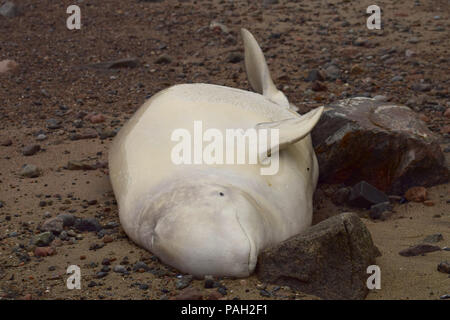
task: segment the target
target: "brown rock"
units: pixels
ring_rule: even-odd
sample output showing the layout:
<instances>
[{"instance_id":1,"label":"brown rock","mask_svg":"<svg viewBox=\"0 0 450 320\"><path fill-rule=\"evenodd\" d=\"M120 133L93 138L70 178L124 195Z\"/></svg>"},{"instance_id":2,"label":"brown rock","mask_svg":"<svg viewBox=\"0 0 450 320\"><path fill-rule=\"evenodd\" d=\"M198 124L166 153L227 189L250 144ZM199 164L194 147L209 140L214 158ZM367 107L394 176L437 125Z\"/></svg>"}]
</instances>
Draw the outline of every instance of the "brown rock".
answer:
<instances>
[{"instance_id":1,"label":"brown rock","mask_svg":"<svg viewBox=\"0 0 450 320\"><path fill-rule=\"evenodd\" d=\"M446 261L444 262L439 263L439 264L437 268L438 271L443 273L447 273L450 274L450 263Z\"/></svg>"},{"instance_id":2,"label":"brown rock","mask_svg":"<svg viewBox=\"0 0 450 320\"><path fill-rule=\"evenodd\" d=\"M111 236L107 235L103 237L103 242L106 243L110 243L114 241L114 240Z\"/></svg>"},{"instance_id":3,"label":"brown rock","mask_svg":"<svg viewBox=\"0 0 450 320\"><path fill-rule=\"evenodd\" d=\"M416 186L418 187L413 187L407 190L404 196L409 201L418 202L422 202L426 200L427 198L427 192L426 188Z\"/></svg>"},{"instance_id":4,"label":"brown rock","mask_svg":"<svg viewBox=\"0 0 450 320\"><path fill-rule=\"evenodd\" d=\"M46 220L42 225L41 228L40 226L41 231L49 231L56 234L62 233L60 232L63 231L63 224L64 222L62 218L58 216L58 217L51 218Z\"/></svg>"},{"instance_id":5,"label":"brown rock","mask_svg":"<svg viewBox=\"0 0 450 320\"><path fill-rule=\"evenodd\" d=\"M104 115L100 114L94 114L96 115L92 115L89 120L90 120L90 122L95 124L97 123L101 123L105 121L106 119Z\"/></svg>"},{"instance_id":6,"label":"brown rock","mask_svg":"<svg viewBox=\"0 0 450 320\"><path fill-rule=\"evenodd\" d=\"M11 71L17 68L18 66L18 65L15 61L11 60L4 60L0 61L0 74L3 73L7 73L5 72Z\"/></svg>"},{"instance_id":7,"label":"brown rock","mask_svg":"<svg viewBox=\"0 0 450 320\"><path fill-rule=\"evenodd\" d=\"M399 251L399 255L407 257L422 255L426 253L437 251L441 250L439 246L432 245L428 244L420 244L415 246Z\"/></svg>"},{"instance_id":8,"label":"brown rock","mask_svg":"<svg viewBox=\"0 0 450 320\"><path fill-rule=\"evenodd\" d=\"M95 170L96 168L96 166L82 162L83 161L70 160L67 165L67 169L70 170Z\"/></svg>"},{"instance_id":9,"label":"brown rock","mask_svg":"<svg viewBox=\"0 0 450 320\"><path fill-rule=\"evenodd\" d=\"M182 289L181 293L174 297L175 300L203 300L203 296L201 292L198 288L187 288L183 290Z\"/></svg>"},{"instance_id":10,"label":"brown rock","mask_svg":"<svg viewBox=\"0 0 450 320\"><path fill-rule=\"evenodd\" d=\"M22 150L22 154L25 156L31 156L35 154L41 150L40 145L38 145L34 144L36 145L31 145L25 146Z\"/></svg>"},{"instance_id":11,"label":"brown rock","mask_svg":"<svg viewBox=\"0 0 450 320\"><path fill-rule=\"evenodd\" d=\"M8 138L5 138L0 140L0 145L3 146L11 146L12 144L12 140Z\"/></svg>"},{"instance_id":12,"label":"brown rock","mask_svg":"<svg viewBox=\"0 0 450 320\"><path fill-rule=\"evenodd\" d=\"M37 257L43 257L50 256L56 254L56 250L54 248L50 247L37 247L34 252L34 255Z\"/></svg>"},{"instance_id":13,"label":"brown rock","mask_svg":"<svg viewBox=\"0 0 450 320\"><path fill-rule=\"evenodd\" d=\"M449 171L445 164L444 156L441 150L438 137L434 135L412 110L407 107L377 100L368 98L353 98L336 102L327 106L319 122L312 132L312 137L319 163L320 171L320 181L327 183L342 183L349 185L365 180L380 190L392 194L402 195L408 188L415 186L430 186L449 181Z\"/></svg>"},{"instance_id":14,"label":"brown rock","mask_svg":"<svg viewBox=\"0 0 450 320\"><path fill-rule=\"evenodd\" d=\"M343 213L321 222L311 227L301 234L293 237L271 248L264 250L259 256L256 271L258 277L261 281L288 286L306 293L315 295L325 299L363 299L368 291L366 284L367 276L367 267L375 263L375 258L379 253L378 249L374 246L370 233L357 215L353 213Z\"/></svg>"},{"instance_id":15,"label":"brown rock","mask_svg":"<svg viewBox=\"0 0 450 320\"><path fill-rule=\"evenodd\" d=\"M444 113L444 117L450 118L450 107L449 109L448 107Z\"/></svg>"},{"instance_id":16,"label":"brown rock","mask_svg":"<svg viewBox=\"0 0 450 320\"><path fill-rule=\"evenodd\" d=\"M327 89L326 85L319 81L314 81L312 85L312 90L315 91L326 91Z\"/></svg>"}]
</instances>

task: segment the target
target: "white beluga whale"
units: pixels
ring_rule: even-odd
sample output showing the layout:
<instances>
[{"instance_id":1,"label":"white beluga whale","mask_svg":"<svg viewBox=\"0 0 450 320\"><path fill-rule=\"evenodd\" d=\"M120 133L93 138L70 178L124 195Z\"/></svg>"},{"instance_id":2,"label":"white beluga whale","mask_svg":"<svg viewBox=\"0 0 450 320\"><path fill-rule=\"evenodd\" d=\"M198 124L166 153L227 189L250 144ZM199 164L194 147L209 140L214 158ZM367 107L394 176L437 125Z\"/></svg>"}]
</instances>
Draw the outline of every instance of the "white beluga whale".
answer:
<instances>
[{"instance_id":1,"label":"white beluga whale","mask_svg":"<svg viewBox=\"0 0 450 320\"><path fill-rule=\"evenodd\" d=\"M120 219L123 229L132 240L157 256L165 263L183 272L201 277L205 275L245 277L251 274L256 265L259 252L299 233L311 225L313 208L312 200L318 177L318 165L309 134L321 116L324 107L316 108L303 116L293 111L285 95L275 87L263 54L253 35L245 29L241 29L245 50L245 64L250 84L257 93L223 86L197 83L176 85L161 91L146 101L120 131L114 140L109 152L110 177L118 205ZM239 130L254 129L259 132L276 129L279 137L260 149L257 163L200 162L191 155L191 163L174 161L173 156L177 146L177 132L190 132L192 138L183 146L193 146L191 151L183 150L182 157L196 151L195 124L200 122L204 133L200 148L207 146L206 130L212 129L216 138L230 129ZM273 173L264 175L261 170L276 158L278 162ZM225 143L222 150L225 155L236 151L238 145Z\"/></svg>"}]
</instances>

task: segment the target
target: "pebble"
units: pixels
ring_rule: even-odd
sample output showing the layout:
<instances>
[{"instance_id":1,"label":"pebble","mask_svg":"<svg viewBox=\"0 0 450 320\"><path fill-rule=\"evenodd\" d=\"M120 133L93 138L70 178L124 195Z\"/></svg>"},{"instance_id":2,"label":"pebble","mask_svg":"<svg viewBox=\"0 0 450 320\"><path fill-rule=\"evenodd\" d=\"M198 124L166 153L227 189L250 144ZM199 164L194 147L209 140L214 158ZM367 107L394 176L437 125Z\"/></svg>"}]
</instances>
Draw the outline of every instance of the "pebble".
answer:
<instances>
[{"instance_id":1,"label":"pebble","mask_svg":"<svg viewBox=\"0 0 450 320\"><path fill-rule=\"evenodd\" d=\"M128 273L127 268L125 266L121 265L117 265L113 267L113 271L117 273L125 274Z\"/></svg>"},{"instance_id":2,"label":"pebble","mask_svg":"<svg viewBox=\"0 0 450 320\"><path fill-rule=\"evenodd\" d=\"M60 234L63 230L63 219L59 217L56 217L48 219L42 224L40 229L43 231L49 231L55 234Z\"/></svg>"},{"instance_id":3,"label":"pebble","mask_svg":"<svg viewBox=\"0 0 450 320\"><path fill-rule=\"evenodd\" d=\"M40 171L37 166L30 164L25 164L22 168L20 174L21 176L29 178L35 178L40 176Z\"/></svg>"},{"instance_id":4,"label":"pebble","mask_svg":"<svg viewBox=\"0 0 450 320\"><path fill-rule=\"evenodd\" d=\"M182 276L179 280L178 278L175 284L176 288L176 289L180 290L185 288L189 286L193 279L193 276L191 275L184 275L186 276Z\"/></svg>"},{"instance_id":5,"label":"pebble","mask_svg":"<svg viewBox=\"0 0 450 320\"><path fill-rule=\"evenodd\" d=\"M0 8L0 15L4 16L5 17L12 18L17 16L20 15L20 11L18 7L13 2L9 1L6 1Z\"/></svg>"},{"instance_id":6,"label":"pebble","mask_svg":"<svg viewBox=\"0 0 450 320\"><path fill-rule=\"evenodd\" d=\"M439 272L446 273L450 274L450 263L446 261L444 262L442 262L438 264L437 269Z\"/></svg>"},{"instance_id":7,"label":"pebble","mask_svg":"<svg viewBox=\"0 0 450 320\"><path fill-rule=\"evenodd\" d=\"M341 73L339 68L338 67L334 65L329 65L325 70L326 75L328 79L335 80L339 78Z\"/></svg>"},{"instance_id":8,"label":"pebble","mask_svg":"<svg viewBox=\"0 0 450 320\"><path fill-rule=\"evenodd\" d=\"M199 289L197 288L187 288L183 290L182 291L182 292L173 298L176 300L202 300L203 296Z\"/></svg>"},{"instance_id":9,"label":"pebble","mask_svg":"<svg viewBox=\"0 0 450 320\"><path fill-rule=\"evenodd\" d=\"M34 144L33 145L29 145L24 147L22 150L22 154L25 156L31 156L35 154L41 150L41 149L40 145Z\"/></svg>"},{"instance_id":10,"label":"pebble","mask_svg":"<svg viewBox=\"0 0 450 320\"><path fill-rule=\"evenodd\" d=\"M172 58L168 55L166 54L162 54L164 55L160 55L155 61L156 64L168 64L172 62Z\"/></svg>"},{"instance_id":11,"label":"pebble","mask_svg":"<svg viewBox=\"0 0 450 320\"><path fill-rule=\"evenodd\" d=\"M47 123L47 128L53 130L62 128L61 127L61 121L57 119L49 119L45 122Z\"/></svg>"},{"instance_id":12,"label":"pebble","mask_svg":"<svg viewBox=\"0 0 450 320\"><path fill-rule=\"evenodd\" d=\"M36 138L37 141L42 141L48 138L47 137L45 134L39 134Z\"/></svg>"},{"instance_id":13,"label":"pebble","mask_svg":"<svg viewBox=\"0 0 450 320\"><path fill-rule=\"evenodd\" d=\"M77 230L81 232L88 231L92 231L96 232L101 230L102 228L100 224L96 218L79 218L75 220L74 226Z\"/></svg>"},{"instance_id":14,"label":"pebble","mask_svg":"<svg viewBox=\"0 0 450 320\"><path fill-rule=\"evenodd\" d=\"M34 255L37 257L44 257L54 255L56 254L56 250L54 248L50 247L37 247L34 252Z\"/></svg>"},{"instance_id":15,"label":"pebble","mask_svg":"<svg viewBox=\"0 0 450 320\"><path fill-rule=\"evenodd\" d=\"M423 242L430 243L435 243L439 242L443 240L443 235L441 233L437 233L428 236L423 239Z\"/></svg>"},{"instance_id":16,"label":"pebble","mask_svg":"<svg viewBox=\"0 0 450 320\"><path fill-rule=\"evenodd\" d=\"M8 72L13 70L17 68L18 66L18 65L15 61L11 60L4 60L0 61L0 74Z\"/></svg>"},{"instance_id":17,"label":"pebble","mask_svg":"<svg viewBox=\"0 0 450 320\"><path fill-rule=\"evenodd\" d=\"M405 195L406 200L416 202L422 202L426 200L427 198L427 191L425 187L417 186L416 187L412 187L406 191L404 197Z\"/></svg>"},{"instance_id":18,"label":"pebble","mask_svg":"<svg viewBox=\"0 0 450 320\"><path fill-rule=\"evenodd\" d=\"M50 232L44 232L34 236L31 240L31 244L40 247L45 247L49 245L54 238L53 234Z\"/></svg>"},{"instance_id":19,"label":"pebble","mask_svg":"<svg viewBox=\"0 0 450 320\"><path fill-rule=\"evenodd\" d=\"M0 145L3 146L11 146L12 144L12 140L8 138L2 138L4 139L0 140Z\"/></svg>"},{"instance_id":20,"label":"pebble","mask_svg":"<svg viewBox=\"0 0 450 320\"><path fill-rule=\"evenodd\" d=\"M139 270L143 269L145 271L149 271L150 269L150 268L146 263L142 261L139 261L135 263L133 267L133 271L136 272Z\"/></svg>"},{"instance_id":21,"label":"pebble","mask_svg":"<svg viewBox=\"0 0 450 320\"><path fill-rule=\"evenodd\" d=\"M426 253L437 251L441 250L439 246L437 246L426 244L420 244L415 246L399 251L401 252L398 253L402 256L408 257L422 255Z\"/></svg>"}]
</instances>

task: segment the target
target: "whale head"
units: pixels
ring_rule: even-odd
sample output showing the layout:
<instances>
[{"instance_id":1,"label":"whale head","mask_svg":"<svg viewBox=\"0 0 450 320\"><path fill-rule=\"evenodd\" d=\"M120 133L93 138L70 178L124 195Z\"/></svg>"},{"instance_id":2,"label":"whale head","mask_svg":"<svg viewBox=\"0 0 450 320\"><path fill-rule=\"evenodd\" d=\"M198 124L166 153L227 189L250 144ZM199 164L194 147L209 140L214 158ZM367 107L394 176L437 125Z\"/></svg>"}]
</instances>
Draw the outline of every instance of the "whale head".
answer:
<instances>
[{"instance_id":1,"label":"whale head","mask_svg":"<svg viewBox=\"0 0 450 320\"><path fill-rule=\"evenodd\" d=\"M209 183L207 184L190 184L176 187L167 192L160 195L158 200L152 203L161 204L158 209L157 220L150 224L142 223L140 242L167 264L172 266L181 271L201 277L207 275L242 277L250 275L255 268L259 249L263 244L265 229L261 210L249 195L236 187ZM147 210L153 211L157 208L153 206ZM149 231L146 227L151 225L153 230Z\"/></svg>"}]
</instances>

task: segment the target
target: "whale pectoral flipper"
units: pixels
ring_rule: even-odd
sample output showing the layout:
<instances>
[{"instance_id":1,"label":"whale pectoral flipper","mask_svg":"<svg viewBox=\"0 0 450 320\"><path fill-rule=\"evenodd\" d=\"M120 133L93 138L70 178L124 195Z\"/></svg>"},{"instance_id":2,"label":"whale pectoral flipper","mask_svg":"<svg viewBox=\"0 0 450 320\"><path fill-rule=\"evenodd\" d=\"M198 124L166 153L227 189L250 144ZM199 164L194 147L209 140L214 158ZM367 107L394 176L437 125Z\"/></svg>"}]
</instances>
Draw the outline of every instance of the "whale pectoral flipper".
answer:
<instances>
[{"instance_id":1,"label":"whale pectoral flipper","mask_svg":"<svg viewBox=\"0 0 450 320\"><path fill-rule=\"evenodd\" d=\"M260 149L260 154L264 155L266 154L271 155L273 149L278 148L280 151L284 148L299 141L309 134L319 120L325 107L321 106L303 115L278 121L260 123L255 126L256 130L267 129L265 130L278 129L279 131L279 144L273 143L269 144L266 151Z\"/></svg>"}]
</instances>

